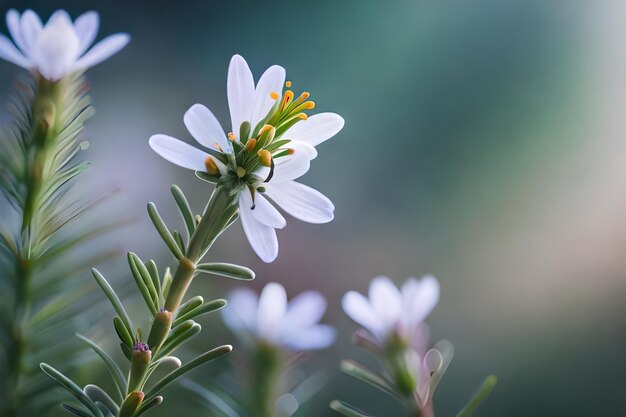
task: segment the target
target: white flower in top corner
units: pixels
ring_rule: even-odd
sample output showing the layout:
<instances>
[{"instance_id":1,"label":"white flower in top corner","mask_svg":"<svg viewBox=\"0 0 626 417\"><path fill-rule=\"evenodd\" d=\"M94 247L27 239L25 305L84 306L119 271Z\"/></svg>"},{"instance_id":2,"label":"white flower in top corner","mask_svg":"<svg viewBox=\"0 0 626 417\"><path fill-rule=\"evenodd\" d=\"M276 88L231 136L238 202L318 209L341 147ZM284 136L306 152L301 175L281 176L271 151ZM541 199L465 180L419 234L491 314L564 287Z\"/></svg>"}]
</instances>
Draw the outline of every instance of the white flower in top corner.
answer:
<instances>
[{"instance_id":1,"label":"white flower in top corner","mask_svg":"<svg viewBox=\"0 0 626 417\"><path fill-rule=\"evenodd\" d=\"M305 92L298 97L290 90L291 82L285 80L285 70L276 64L267 69L256 84L245 60L237 54L231 60L228 71L227 90L232 126L232 130L227 134L211 111L201 104L195 104L184 114L184 122L191 135L205 150L199 149L167 135L158 134L150 137L150 146L162 157L175 164L202 173L202 177L238 193L239 211L245 233L256 254L265 262L272 262L278 255L278 243L275 229L285 228L286 220L269 200L297 219L311 223L326 223L334 218L334 206L329 199L314 189L295 181L309 170L311 160L317 156L316 146L332 137L342 129L345 121L336 113L322 113L310 116L305 113L315 108L315 102L308 100L310 94Z\"/></svg>"},{"instance_id":2,"label":"white flower in top corner","mask_svg":"<svg viewBox=\"0 0 626 417\"><path fill-rule=\"evenodd\" d=\"M258 297L251 289L239 289L232 292L228 298L229 302L226 308L222 310L223 319L227 326L237 335L248 343L262 342L293 351L301 351L327 348L335 341L336 331L333 327L319 323L326 310L327 304L325 299L319 292L309 291L300 294L288 302L284 287L277 283L268 283Z\"/></svg>"},{"instance_id":3,"label":"white flower in top corner","mask_svg":"<svg viewBox=\"0 0 626 417\"><path fill-rule=\"evenodd\" d=\"M54 82L76 71L82 71L105 60L122 49L129 42L130 38L128 34L120 33L108 36L90 48L94 42L99 28L99 14L93 11L84 13L73 22L67 12L63 10L55 11L44 26L38 15L31 10L27 10L21 14L13 9L8 11L6 16L7 26L14 43L0 33L0 57L26 69L35 71L48 80Z\"/></svg>"},{"instance_id":4,"label":"white flower in top corner","mask_svg":"<svg viewBox=\"0 0 626 417\"><path fill-rule=\"evenodd\" d=\"M398 335L410 342L417 348L427 342L428 336L424 321L438 303L440 290L438 281L433 276L426 276L419 280L410 277L399 290L388 277L378 277L372 280L369 286L369 298L353 291L346 293L342 300L342 306L347 315L371 333L379 343L384 345L393 335Z\"/></svg>"}]
</instances>

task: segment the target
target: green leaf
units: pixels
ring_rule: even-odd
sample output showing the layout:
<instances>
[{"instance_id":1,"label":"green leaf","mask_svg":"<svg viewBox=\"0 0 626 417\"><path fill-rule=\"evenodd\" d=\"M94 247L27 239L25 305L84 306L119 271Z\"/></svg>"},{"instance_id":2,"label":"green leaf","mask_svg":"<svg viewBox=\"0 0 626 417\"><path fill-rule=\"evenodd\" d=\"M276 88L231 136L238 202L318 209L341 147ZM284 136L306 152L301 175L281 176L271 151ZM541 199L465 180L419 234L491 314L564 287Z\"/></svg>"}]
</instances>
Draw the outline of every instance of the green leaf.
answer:
<instances>
[{"instance_id":1,"label":"green leaf","mask_svg":"<svg viewBox=\"0 0 626 417\"><path fill-rule=\"evenodd\" d=\"M183 315L198 307L203 304L204 300L202 296L194 296L187 301L181 305L179 307L176 314L179 316Z\"/></svg>"},{"instance_id":2,"label":"green leaf","mask_svg":"<svg viewBox=\"0 0 626 417\"><path fill-rule=\"evenodd\" d=\"M124 325L122 321L119 317L115 316L113 320L115 330L119 338L123 343L129 347L133 347L133 338Z\"/></svg>"},{"instance_id":3,"label":"green leaf","mask_svg":"<svg viewBox=\"0 0 626 417\"><path fill-rule=\"evenodd\" d=\"M68 404L63 403L62 406L67 410L76 415L80 417L93 417L93 415L83 411Z\"/></svg>"},{"instance_id":4,"label":"green leaf","mask_svg":"<svg viewBox=\"0 0 626 417\"><path fill-rule=\"evenodd\" d=\"M484 381L478 390L478 391L470 401L457 415L457 417L471 417L474 413L480 404L486 399L496 386L497 382L497 377L494 375L489 375Z\"/></svg>"},{"instance_id":5,"label":"green leaf","mask_svg":"<svg viewBox=\"0 0 626 417\"><path fill-rule=\"evenodd\" d=\"M163 293L162 291L160 278L159 274L158 269L154 261L151 258L145 265L149 272L153 285L156 289L158 296L159 301L157 308L164 305Z\"/></svg>"},{"instance_id":6,"label":"green leaf","mask_svg":"<svg viewBox=\"0 0 626 417\"><path fill-rule=\"evenodd\" d=\"M104 416L97 406L91 401L79 386L63 374L51 366L45 363L41 363L40 368L48 375L67 390L69 392L79 401L96 417L104 417Z\"/></svg>"},{"instance_id":7,"label":"green leaf","mask_svg":"<svg viewBox=\"0 0 626 417\"><path fill-rule=\"evenodd\" d=\"M131 320L113 289L111 287L106 280L96 268L92 269L92 273L98 284L101 288L111 303L113 307L122 321L127 330L130 335L134 334L133 328L131 324Z\"/></svg>"},{"instance_id":8,"label":"green leaf","mask_svg":"<svg viewBox=\"0 0 626 417\"><path fill-rule=\"evenodd\" d=\"M151 390L146 395L146 401L150 401L162 390L169 384L190 371L208 362L230 353L232 350L232 346L228 345L223 345L204 353L188 363L170 373L153 386ZM140 410L144 408L143 405Z\"/></svg>"},{"instance_id":9,"label":"green leaf","mask_svg":"<svg viewBox=\"0 0 626 417\"><path fill-rule=\"evenodd\" d=\"M163 397L161 396L156 396L150 400L143 403L142 407L135 413L134 417L138 417L140 416L149 410L159 405L163 402Z\"/></svg>"},{"instance_id":10,"label":"green leaf","mask_svg":"<svg viewBox=\"0 0 626 417\"><path fill-rule=\"evenodd\" d=\"M350 417L374 417L364 413L358 410L352 406L344 402L337 400L333 400L330 404L330 408L335 411L345 416Z\"/></svg>"},{"instance_id":11,"label":"green leaf","mask_svg":"<svg viewBox=\"0 0 626 417\"><path fill-rule=\"evenodd\" d=\"M158 298L150 276L142 261L136 254L129 252L127 256L131 273L142 296L152 316L156 315L158 311L157 304Z\"/></svg>"},{"instance_id":12,"label":"green leaf","mask_svg":"<svg viewBox=\"0 0 626 417\"><path fill-rule=\"evenodd\" d=\"M392 386L382 377L376 374L362 365L350 360L344 360L341 364L341 370L345 373L369 384L395 398L398 398Z\"/></svg>"},{"instance_id":13,"label":"green leaf","mask_svg":"<svg viewBox=\"0 0 626 417\"><path fill-rule=\"evenodd\" d=\"M84 386L83 392L95 403L101 403L111 414L115 415L119 412L119 407L103 389L96 385L91 384Z\"/></svg>"},{"instance_id":14,"label":"green leaf","mask_svg":"<svg viewBox=\"0 0 626 417\"><path fill-rule=\"evenodd\" d=\"M197 265L197 270L200 272L223 276L240 280L251 280L255 278L255 273L250 268L228 263L204 263Z\"/></svg>"},{"instance_id":15,"label":"green leaf","mask_svg":"<svg viewBox=\"0 0 626 417\"><path fill-rule=\"evenodd\" d=\"M171 192L175 200L185 224L187 229L188 237L192 236L195 229L194 217L188 202L185 196L180 188L176 185L172 185Z\"/></svg>"},{"instance_id":16,"label":"green leaf","mask_svg":"<svg viewBox=\"0 0 626 417\"><path fill-rule=\"evenodd\" d=\"M226 300L222 299L217 299L206 303L182 315L177 316L172 326L175 327L182 323L186 321L197 317L201 315L206 314L218 310L222 308L227 304Z\"/></svg>"},{"instance_id":17,"label":"green leaf","mask_svg":"<svg viewBox=\"0 0 626 417\"><path fill-rule=\"evenodd\" d=\"M197 323L193 322L193 320L188 320L188 321L179 326L174 329L168 338L159 350L154 359L159 359L170 354L175 350L183 343L200 332L202 327Z\"/></svg>"},{"instance_id":18,"label":"green leaf","mask_svg":"<svg viewBox=\"0 0 626 417\"><path fill-rule=\"evenodd\" d=\"M172 253L179 261L183 259L184 255L181 251L172 235L159 214L157 209L154 203L150 202L147 207L149 216L153 223L157 231Z\"/></svg>"},{"instance_id":19,"label":"green leaf","mask_svg":"<svg viewBox=\"0 0 626 417\"><path fill-rule=\"evenodd\" d=\"M123 372L121 370L109 355L101 348L94 342L87 338L79 334L76 335L93 349L92 350L101 358L105 365L107 369L111 375L116 387L120 399L123 400L127 382Z\"/></svg>"}]
</instances>

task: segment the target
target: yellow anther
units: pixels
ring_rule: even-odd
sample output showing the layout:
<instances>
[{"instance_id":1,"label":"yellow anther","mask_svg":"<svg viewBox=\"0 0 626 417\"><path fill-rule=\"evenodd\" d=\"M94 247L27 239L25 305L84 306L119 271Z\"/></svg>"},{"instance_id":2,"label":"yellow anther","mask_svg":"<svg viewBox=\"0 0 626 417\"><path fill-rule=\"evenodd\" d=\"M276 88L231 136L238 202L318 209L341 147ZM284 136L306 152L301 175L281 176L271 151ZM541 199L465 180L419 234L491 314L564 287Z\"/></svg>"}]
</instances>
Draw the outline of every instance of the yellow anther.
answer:
<instances>
[{"instance_id":1,"label":"yellow anther","mask_svg":"<svg viewBox=\"0 0 626 417\"><path fill-rule=\"evenodd\" d=\"M233 142L237 139L236 138L233 132L229 132L228 135L227 134L229 140Z\"/></svg>"},{"instance_id":2,"label":"yellow anther","mask_svg":"<svg viewBox=\"0 0 626 417\"><path fill-rule=\"evenodd\" d=\"M304 100L306 100L310 95L311 94L307 92L303 92L300 97Z\"/></svg>"},{"instance_id":3,"label":"yellow anther","mask_svg":"<svg viewBox=\"0 0 626 417\"><path fill-rule=\"evenodd\" d=\"M270 97L274 100L278 100L279 96L280 95L276 92L272 91L270 94Z\"/></svg>"},{"instance_id":4,"label":"yellow anther","mask_svg":"<svg viewBox=\"0 0 626 417\"><path fill-rule=\"evenodd\" d=\"M253 151L257 144L257 140L253 138L251 138L246 142L245 147L246 151L250 152Z\"/></svg>"},{"instance_id":5,"label":"yellow anther","mask_svg":"<svg viewBox=\"0 0 626 417\"><path fill-rule=\"evenodd\" d=\"M261 135L265 133L274 129L275 131L275 129L272 125L266 124L259 130L259 135Z\"/></svg>"},{"instance_id":6,"label":"yellow anther","mask_svg":"<svg viewBox=\"0 0 626 417\"><path fill-rule=\"evenodd\" d=\"M259 158L260 164L266 167L271 167L272 163L272 156L271 154L268 150L264 149L260 149L257 154Z\"/></svg>"},{"instance_id":7,"label":"yellow anther","mask_svg":"<svg viewBox=\"0 0 626 417\"><path fill-rule=\"evenodd\" d=\"M297 115L297 116L299 119L306 120L308 119L308 115L307 115L304 113L300 113L298 114Z\"/></svg>"},{"instance_id":8,"label":"yellow anther","mask_svg":"<svg viewBox=\"0 0 626 417\"><path fill-rule=\"evenodd\" d=\"M286 106L290 103L294 96L294 94L291 90L287 90L285 93L283 100L282 106L281 107L281 111L285 109Z\"/></svg>"},{"instance_id":9,"label":"yellow anther","mask_svg":"<svg viewBox=\"0 0 626 417\"><path fill-rule=\"evenodd\" d=\"M207 156L205 160L205 167L208 174L215 175L219 174L219 170L216 163L212 157L211 156Z\"/></svg>"},{"instance_id":10,"label":"yellow anther","mask_svg":"<svg viewBox=\"0 0 626 417\"><path fill-rule=\"evenodd\" d=\"M288 88L290 88L292 85L291 81L286 81L285 86Z\"/></svg>"},{"instance_id":11,"label":"yellow anther","mask_svg":"<svg viewBox=\"0 0 626 417\"><path fill-rule=\"evenodd\" d=\"M221 152L223 152L222 148L221 147L218 143L214 143L213 146L216 149Z\"/></svg>"},{"instance_id":12,"label":"yellow anther","mask_svg":"<svg viewBox=\"0 0 626 417\"><path fill-rule=\"evenodd\" d=\"M237 167L236 172L236 173L239 178L243 178L246 174L246 173L245 169L241 167Z\"/></svg>"},{"instance_id":13,"label":"yellow anther","mask_svg":"<svg viewBox=\"0 0 626 417\"><path fill-rule=\"evenodd\" d=\"M315 107L315 102L313 101L308 101L303 104L305 109L314 109Z\"/></svg>"},{"instance_id":14,"label":"yellow anther","mask_svg":"<svg viewBox=\"0 0 626 417\"><path fill-rule=\"evenodd\" d=\"M288 149L289 155L291 155L295 154L295 149L291 148Z\"/></svg>"}]
</instances>

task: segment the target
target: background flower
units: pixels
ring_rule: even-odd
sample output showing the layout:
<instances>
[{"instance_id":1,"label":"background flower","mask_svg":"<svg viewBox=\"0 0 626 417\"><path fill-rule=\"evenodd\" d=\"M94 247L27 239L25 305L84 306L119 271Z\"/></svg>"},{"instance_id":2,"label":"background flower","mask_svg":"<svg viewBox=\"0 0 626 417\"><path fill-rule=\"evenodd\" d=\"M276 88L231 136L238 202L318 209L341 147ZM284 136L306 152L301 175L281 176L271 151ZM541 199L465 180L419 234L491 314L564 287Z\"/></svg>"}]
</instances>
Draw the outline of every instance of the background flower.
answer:
<instances>
[{"instance_id":1,"label":"background flower","mask_svg":"<svg viewBox=\"0 0 626 417\"><path fill-rule=\"evenodd\" d=\"M91 47L97 35L99 24L99 14L93 11L87 12L81 15L72 23L71 19L65 10L56 10L44 26L39 17L31 10L27 10L20 15L16 10L10 9L6 15L7 28L13 39L15 45L4 35L0 34L0 57L26 69L36 71L50 81L56 81L68 74L78 71L82 71L105 60L119 51L129 42L131 36L121 33L110 35Z\"/></svg>"}]
</instances>

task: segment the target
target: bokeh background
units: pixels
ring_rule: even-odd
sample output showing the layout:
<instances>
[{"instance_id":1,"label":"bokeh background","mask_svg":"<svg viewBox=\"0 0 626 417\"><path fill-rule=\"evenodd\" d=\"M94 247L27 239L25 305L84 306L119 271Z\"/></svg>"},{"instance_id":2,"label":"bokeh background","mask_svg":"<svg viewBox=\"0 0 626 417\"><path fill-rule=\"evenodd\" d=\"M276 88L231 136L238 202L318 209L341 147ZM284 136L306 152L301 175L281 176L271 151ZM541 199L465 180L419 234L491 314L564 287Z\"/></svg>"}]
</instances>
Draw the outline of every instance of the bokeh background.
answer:
<instances>
[{"instance_id":1,"label":"bokeh background","mask_svg":"<svg viewBox=\"0 0 626 417\"><path fill-rule=\"evenodd\" d=\"M626 389L626 126L626 4L619 1L588 2L504 1L331 0L301 1L25 1L1 1L1 10L32 8L46 18L55 8L65 8L74 16L93 8L101 13L102 35L125 30L132 35L132 43L118 55L88 72L97 114L86 126L91 146L84 156L94 163L82 186L95 193L119 187L119 194L97 214L104 218L129 218L133 224L105 237L100 243L157 259L160 267L172 262L145 214L145 202L154 200L169 221L178 221L168 187L175 182L187 193L195 210L200 211L211 190L187 171L165 162L149 149L147 140L154 132L191 140L181 120L185 109L197 102L207 105L227 126L226 73L231 54L242 53L257 77L271 64L282 64L297 91L309 90L321 111L335 111L346 118L345 130L323 146L304 182L324 192L336 205L335 221L317 227L289 219L289 227L279 232L281 254L275 263L266 266L253 255L238 223L229 230L210 255L212 259L247 264L257 272L254 289L270 281L281 282L292 296L306 289L318 289L330 300L326 320L341 330L337 344L310 362L328 371L329 383L302 411L302 415L333 416L327 405L332 398L346 399L378 416L402 416L402 411L390 400L337 371L340 359L365 357L349 344L354 325L339 310L340 297L349 289L365 291L372 276L384 274L400 283L407 277L433 273L442 283L442 300L430 319L433 337L452 340L457 354L435 397L439 416L454 416L488 373L499 375L498 388L480 410L479 416L626 416L623 396ZM216 316L202 321L209 330L198 347L234 341ZM223 297L234 283L218 277L195 283L196 291ZM12 80L21 70L5 62L0 64L0 95L5 102L12 93ZM121 257L100 267L121 287L130 281ZM103 312L103 323L93 323L92 333L112 334L109 312ZM213 365L195 374L199 383L221 371Z\"/></svg>"}]
</instances>

